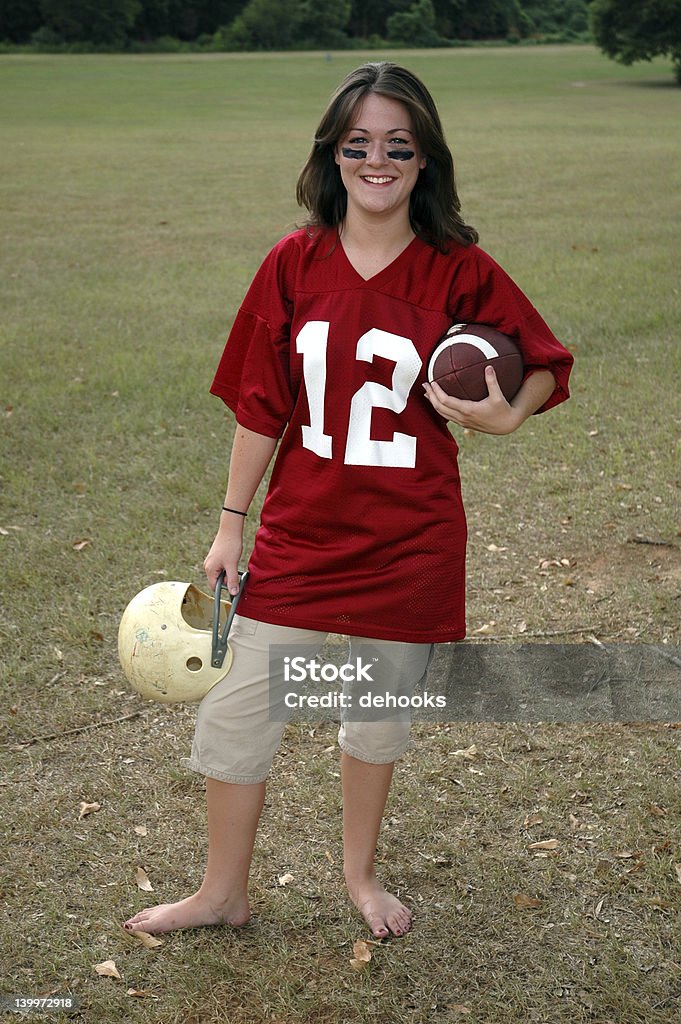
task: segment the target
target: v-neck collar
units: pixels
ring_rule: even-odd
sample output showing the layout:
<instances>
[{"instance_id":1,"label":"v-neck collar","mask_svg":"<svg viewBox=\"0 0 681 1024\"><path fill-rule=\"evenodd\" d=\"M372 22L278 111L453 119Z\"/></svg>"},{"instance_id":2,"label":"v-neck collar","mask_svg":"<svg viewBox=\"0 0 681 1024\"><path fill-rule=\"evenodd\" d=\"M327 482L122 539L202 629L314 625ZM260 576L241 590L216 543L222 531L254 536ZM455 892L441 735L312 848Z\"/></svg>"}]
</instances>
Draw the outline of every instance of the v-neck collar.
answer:
<instances>
[{"instance_id":1,"label":"v-neck collar","mask_svg":"<svg viewBox=\"0 0 681 1024\"><path fill-rule=\"evenodd\" d=\"M364 278L356 269L349 258L342 244L342 238L338 234L337 247L342 261L346 264L349 274L355 278L359 287L375 287L383 284L398 274L401 270L403 265L411 260L413 249L422 247L425 243L416 235L397 256L382 270L368 278Z\"/></svg>"}]
</instances>

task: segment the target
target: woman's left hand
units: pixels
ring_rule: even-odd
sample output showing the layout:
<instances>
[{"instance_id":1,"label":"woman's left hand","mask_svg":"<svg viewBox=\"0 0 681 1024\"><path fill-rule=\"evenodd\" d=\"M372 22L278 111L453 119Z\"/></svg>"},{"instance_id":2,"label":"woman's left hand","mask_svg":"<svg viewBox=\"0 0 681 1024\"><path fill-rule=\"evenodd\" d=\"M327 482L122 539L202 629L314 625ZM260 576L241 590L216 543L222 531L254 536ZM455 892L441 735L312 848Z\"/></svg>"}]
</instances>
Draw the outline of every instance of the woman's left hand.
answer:
<instances>
[{"instance_id":1,"label":"woman's left hand","mask_svg":"<svg viewBox=\"0 0 681 1024\"><path fill-rule=\"evenodd\" d=\"M507 401L501 390L493 367L489 366L485 370L488 396L480 401L461 400L447 395L436 382L424 384L425 395L435 409L440 415L462 427L491 434L502 435L511 433L520 426L526 417L520 409L516 408Z\"/></svg>"}]
</instances>

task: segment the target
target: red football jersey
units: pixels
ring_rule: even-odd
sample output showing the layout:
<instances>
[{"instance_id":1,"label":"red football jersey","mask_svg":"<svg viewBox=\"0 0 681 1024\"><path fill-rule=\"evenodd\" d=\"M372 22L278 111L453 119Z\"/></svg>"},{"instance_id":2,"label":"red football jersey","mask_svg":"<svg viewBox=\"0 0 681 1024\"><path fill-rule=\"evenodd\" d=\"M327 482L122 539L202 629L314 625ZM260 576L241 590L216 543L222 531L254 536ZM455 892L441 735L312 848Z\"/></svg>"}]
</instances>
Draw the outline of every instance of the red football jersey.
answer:
<instances>
[{"instance_id":1,"label":"red football jersey","mask_svg":"<svg viewBox=\"0 0 681 1024\"><path fill-rule=\"evenodd\" d=\"M544 409L565 400L572 359L510 277L480 248L454 245L446 255L417 238L385 269L366 281L352 267L335 232L298 230L278 243L263 262L237 315L211 389L227 403L243 426L261 434L281 438L249 566L249 579L239 612L262 621L325 631L421 643L458 640L465 636L465 564L466 528L454 437L423 394L428 359L437 341L454 321L487 323L514 338L523 353L526 369L550 368L557 384Z\"/></svg>"}]
</instances>

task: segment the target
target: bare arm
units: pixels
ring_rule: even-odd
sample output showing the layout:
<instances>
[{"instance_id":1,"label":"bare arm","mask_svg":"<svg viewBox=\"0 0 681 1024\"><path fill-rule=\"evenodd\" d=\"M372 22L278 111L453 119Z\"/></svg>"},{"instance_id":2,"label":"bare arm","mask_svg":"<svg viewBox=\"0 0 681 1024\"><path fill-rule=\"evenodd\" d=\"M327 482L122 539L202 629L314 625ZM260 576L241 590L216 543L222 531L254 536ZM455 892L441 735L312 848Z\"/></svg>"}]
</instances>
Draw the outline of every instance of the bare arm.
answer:
<instances>
[{"instance_id":1,"label":"bare arm","mask_svg":"<svg viewBox=\"0 0 681 1024\"><path fill-rule=\"evenodd\" d=\"M229 508L246 512L255 493L264 476L277 444L277 439L256 433L237 424L231 453L228 484L224 505ZM243 535L244 517L230 512L222 511L217 534L204 562L204 569L212 590L222 569L226 571L227 588L232 595L237 593L239 584L237 570L243 547Z\"/></svg>"},{"instance_id":2,"label":"bare arm","mask_svg":"<svg viewBox=\"0 0 681 1024\"><path fill-rule=\"evenodd\" d=\"M478 402L465 401L450 397L435 383L424 385L426 397L439 414L463 427L493 434L508 434L515 430L545 403L555 388L555 379L549 370L539 370L531 374L523 383L515 397L508 403L502 393L493 369L489 366L486 371L486 379L488 387L488 397Z\"/></svg>"}]
</instances>

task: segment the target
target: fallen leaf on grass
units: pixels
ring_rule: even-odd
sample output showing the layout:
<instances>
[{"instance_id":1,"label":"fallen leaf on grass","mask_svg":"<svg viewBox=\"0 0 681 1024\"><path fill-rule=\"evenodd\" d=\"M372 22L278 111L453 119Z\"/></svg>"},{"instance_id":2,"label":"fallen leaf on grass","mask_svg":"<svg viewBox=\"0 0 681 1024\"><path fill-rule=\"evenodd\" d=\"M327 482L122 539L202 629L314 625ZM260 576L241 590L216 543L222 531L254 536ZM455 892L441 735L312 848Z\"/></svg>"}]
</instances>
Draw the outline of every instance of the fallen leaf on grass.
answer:
<instances>
[{"instance_id":1,"label":"fallen leaf on grass","mask_svg":"<svg viewBox=\"0 0 681 1024\"><path fill-rule=\"evenodd\" d=\"M603 908L605 901L606 897L602 897L594 909L592 915L594 919L598 919Z\"/></svg>"},{"instance_id":2,"label":"fallen leaf on grass","mask_svg":"<svg viewBox=\"0 0 681 1024\"><path fill-rule=\"evenodd\" d=\"M558 558L545 558L540 560L540 562L537 567L540 570L545 571L553 567L560 568L569 568L571 565L570 560L566 558L556 559Z\"/></svg>"},{"instance_id":3,"label":"fallen leaf on grass","mask_svg":"<svg viewBox=\"0 0 681 1024\"><path fill-rule=\"evenodd\" d=\"M144 990L138 990L131 987L126 991L126 995L133 997L142 998L148 995L148 992Z\"/></svg>"},{"instance_id":4,"label":"fallen leaf on grass","mask_svg":"<svg viewBox=\"0 0 681 1024\"><path fill-rule=\"evenodd\" d=\"M97 802L89 803L81 800L79 807L79 811L78 820L81 820L92 813L97 812L101 809L101 804Z\"/></svg>"},{"instance_id":5,"label":"fallen leaf on grass","mask_svg":"<svg viewBox=\"0 0 681 1024\"><path fill-rule=\"evenodd\" d=\"M82 551L87 547L91 545L92 541L88 538L81 538L76 540L72 544L73 550L78 551Z\"/></svg>"},{"instance_id":6,"label":"fallen leaf on grass","mask_svg":"<svg viewBox=\"0 0 681 1024\"><path fill-rule=\"evenodd\" d=\"M142 891L153 892L153 888L149 878L146 872L142 867L137 867L135 875L136 884Z\"/></svg>"},{"instance_id":7,"label":"fallen leaf on grass","mask_svg":"<svg viewBox=\"0 0 681 1024\"><path fill-rule=\"evenodd\" d=\"M95 971L99 976L112 977L122 981L120 973L119 973L113 960L108 960L95 965L94 966Z\"/></svg>"},{"instance_id":8,"label":"fallen leaf on grass","mask_svg":"<svg viewBox=\"0 0 681 1024\"><path fill-rule=\"evenodd\" d=\"M467 760L472 760L478 755L477 746L474 744L464 749L458 749L450 753L450 756L463 758Z\"/></svg>"},{"instance_id":9,"label":"fallen leaf on grass","mask_svg":"<svg viewBox=\"0 0 681 1024\"><path fill-rule=\"evenodd\" d=\"M628 875L634 874L639 872L645 870L645 862L642 860L637 860L633 865L633 866L628 869L626 873Z\"/></svg>"},{"instance_id":10,"label":"fallen leaf on grass","mask_svg":"<svg viewBox=\"0 0 681 1024\"><path fill-rule=\"evenodd\" d=\"M526 816L523 823L525 827L531 827L543 823L543 816L540 814L531 814Z\"/></svg>"},{"instance_id":11,"label":"fallen leaf on grass","mask_svg":"<svg viewBox=\"0 0 681 1024\"><path fill-rule=\"evenodd\" d=\"M150 949L154 949L164 944L163 941L150 933L139 930L128 930L121 926L121 928L126 937L138 942L145 948Z\"/></svg>"},{"instance_id":12,"label":"fallen leaf on grass","mask_svg":"<svg viewBox=\"0 0 681 1024\"><path fill-rule=\"evenodd\" d=\"M354 942L353 947L354 958L350 960L351 966L355 969L363 969L366 964L372 959L372 954L367 941L360 939Z\"/></svg>"},{"instance_id":13,"label":"fallen leaf on grass","mask_svg":"<svg viewBox=\"0 0 681 1024\"><path fill-rule=\"evenodd\" d=\"M541 905L541 900L527 896L526 894L514 894L513 899L515 906L519 909L538 909Z\"/></svg>"},{"instance_id":14,"label":"fallen leaf on grass","mask_svg":"<svg viewBox=\"0 0 681 1024\"><path fill-rule=\"evenodd\" d=\"M146 837L148 833L146 826L142 825L143 826L134 826L134 830L136 834L142 837Z\"/></svg>"},{"instance_id":15,"label":"fallen leaf on grass","mask_svg":"<svg viewBox=\"0 0 681 1024\"><path fill-rule=\"evenodd\" d=\"M462 1004L453 1004L451 1009L458 1013L467 1015L472 1013L472 1010L468 1007Z\"/></svg>"},{"instance_id":16,"label":"fallen leaf on grass","mask_svg":"<svg viewBox=\"0 0 681 1024\"><path fill-rule=\"evenodd\" d=\"M678 882L681 883L681 863L675 863L674 868L676 876Z\"/></svg>"},{"instance_id":17,"label":"fallen leaf on grass","mask_svg":"<svg viewBox=\"0 0 681 1024\"><path fill-rule=\"evenodd\" d=\"M528 849L533 850L553 850L559 847L559 841L555 839L536 842L529 845Z\"/></svg>"},{"instance_id":18,"label":"fallen leaf on grass","mask_svg":"<svg viewBox=\"0 0 681 1024\"><path fill-rule=\"evenodd\" d=\"M294 880L294 876L290 873L286 873L278 877L278 883L281 888L285 886Z\"/></svg>"}]
</instances>

